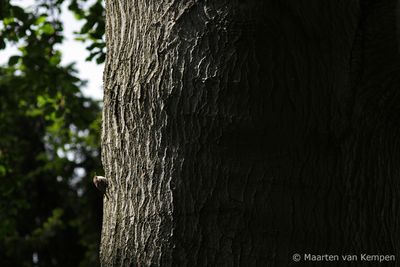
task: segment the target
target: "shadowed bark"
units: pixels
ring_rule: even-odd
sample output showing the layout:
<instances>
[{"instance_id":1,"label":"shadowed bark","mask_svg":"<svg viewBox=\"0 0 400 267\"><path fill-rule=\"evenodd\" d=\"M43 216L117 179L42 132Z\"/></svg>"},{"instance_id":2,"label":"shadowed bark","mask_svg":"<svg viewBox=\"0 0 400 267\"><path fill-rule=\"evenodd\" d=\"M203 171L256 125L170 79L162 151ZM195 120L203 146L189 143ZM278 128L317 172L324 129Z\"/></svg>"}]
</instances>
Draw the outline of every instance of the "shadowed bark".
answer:
<instances>
[{"instance_id":1,"label":"shadowed bark","mask_svg":"<svg viewBox=\"0 0 400 267\"><path fill-rule=\"evenodd\" d=\"M336 1L330 0L284 1L143 1L108 1L106 5L107 19L107 57L104 75L104 102L102 146L105 174L110 183L109 200L105 199L101 253L102 266L285 266L294 265L292 253L333 254L369 253L374 254L398 254L399 146L399 84L400 71L396 23L397 1ZM335 262L329 266L346 266L346 262ZM365 262L352 262L351 266L365 266Z\"/></svg>"}]
</instances>

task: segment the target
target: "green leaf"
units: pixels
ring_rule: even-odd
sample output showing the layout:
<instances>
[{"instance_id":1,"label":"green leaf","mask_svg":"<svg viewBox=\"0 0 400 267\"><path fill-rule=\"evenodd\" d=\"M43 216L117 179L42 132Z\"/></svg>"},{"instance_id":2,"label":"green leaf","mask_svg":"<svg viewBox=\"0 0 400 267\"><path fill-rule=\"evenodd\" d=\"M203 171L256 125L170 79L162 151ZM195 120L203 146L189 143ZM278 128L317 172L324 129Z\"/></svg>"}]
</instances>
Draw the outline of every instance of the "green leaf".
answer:
<instances>
[{"instance_id":1,"label":"green leaf","mask_svg":"<svg viewBox=\"0 0 400 267\"><path fill-rule=\"evenodd\" d=\"M0 49L4 49L6 46L6 45L5 41L1 38L0 39Z\"/></svg>"},{"instance_id":2,"label":"green leaf","mask_svg":"<svg viewBox=\"0 0 400 267\"><path fill-rule=\"evenodd\" d=\"M15 21L14 17L7 17L3 19L3 22L5 26L9 25Z\"/></svg>"},{"instance_id":3,"label":"green leaf","mask_svg":"<svg viewBox=\"0 0 400 267\"><path fill-rule=\"evenodd\" d=\"M5 175L6 173L6 167L2 165L0 165L0 177Z\"/></svg>"},{"instance_id":4,"label":"green leaf","mask_svg":"<svg viewBox=\"0 0 400 267\"><path fill-rule=\"evenodd\" d=\"M9 66L13 66L17 64L20 58L20 56L15 56L17 55L13 56L10 57L8 62Z\"/></svg>"},{"instance_id":5,"label":"green leaf","mask_svg":"<svg viewBox=\"0 0 400 267\"><path fill-rule=\"evenodd\" d=\"M24 9L18 6L12 6L11 8L13 15L17 18L22 21L26 20L28 17L29 16L25 13Z\"/></svg>"},{"instance_id":6,"label":"green leaf","mask_svg":"<svg viewBox=\"0 0 400 267\"><path fill-rule=\"evenodd\" d=\"M45 22L47 17L42 15L43 16L38 17L35 22L35 25L39 25Z\"/></svg>"},{"instance_id":7,"label":"green leaf","mask_svg":"<svg viewBox=\"0 0 400 267\"><path fill-rule=\"evenodd\" d=\"M55 30L51 24L49 23L45 23L44 25L40 27L40 30L44 33L48 35L52 35L55 31Z\"/></svg>"},{"instance_id":8,"label":"green leaf","mask_svg":"<svg viewBox=\"0 0 400 267\"><path fill-rule=\"evenodd\" d=\"M96 60L96 63L100 64L104 62L105 60L105 54L101 54Z\"/></svg>"},{"instance_id":9,"label":"green leaf","mask_svg":"<svg viewBox=\"0 0 400 267\"><path fill-rule=\"evenodd\" d=\"M61 61L61 53L58 51L57 50L56 54L51 57L49 61L51 65L58 65Z\"/></svg>"}]
</instances>

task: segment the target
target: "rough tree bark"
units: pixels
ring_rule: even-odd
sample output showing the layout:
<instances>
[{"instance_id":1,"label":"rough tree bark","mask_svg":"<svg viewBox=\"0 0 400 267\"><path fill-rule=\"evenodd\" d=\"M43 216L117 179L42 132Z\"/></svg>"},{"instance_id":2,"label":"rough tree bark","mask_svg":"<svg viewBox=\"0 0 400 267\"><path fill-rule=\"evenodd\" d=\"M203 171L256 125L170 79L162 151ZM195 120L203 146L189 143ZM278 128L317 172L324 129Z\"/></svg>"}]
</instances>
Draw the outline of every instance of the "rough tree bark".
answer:
<instances>
[{"instance_id":1,"label":"rough tree bark","mask_svg":"<svg viewBox=\"0 0 400 267\"><path fill-rule=\"evenodd\" d=\"M105 200L101 252L102 266L286 266L293 264L292 253L337 254L367 253L374 254L398 254L399 230L399 89L400 65L396 32L396 1L317 0L247 1L154 0L116 1L106 0L107 21L106 34L108 52L104 77L104 105L102 143L102 158L106 176L110 182L110 200ZM365 262L353 262L351 266L365 266ZM347 266L343 261L329 266Z\"/></svg>"}]
</instances>

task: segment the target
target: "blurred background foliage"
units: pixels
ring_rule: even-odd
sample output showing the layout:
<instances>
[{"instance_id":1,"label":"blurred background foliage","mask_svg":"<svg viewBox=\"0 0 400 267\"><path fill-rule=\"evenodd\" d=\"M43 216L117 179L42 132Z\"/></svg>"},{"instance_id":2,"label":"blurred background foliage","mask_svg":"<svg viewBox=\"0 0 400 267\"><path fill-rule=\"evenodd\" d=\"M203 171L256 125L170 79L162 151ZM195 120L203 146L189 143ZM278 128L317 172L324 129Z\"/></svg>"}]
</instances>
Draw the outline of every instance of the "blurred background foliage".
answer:
<instances>
[{"instance_id":1,"label":"blurred background foliage","mask_svg":"<svg viewBox=\"0 0 400 267\"><path fill-rule=\"evenodd\" d=\"M101 63L105 59L104 30L104 11L101 1L71 0L38 0L30 12L17 5L18 1L0 0L0 49L4 49L10 45L17 46L21 53L10 57L7 64L0 66L0 262L1 267L37 266L99 266L98 253L100 239L102 208L102 198L92 185L91 177L94 172L101 173L99 132L101 122L100 115L101 103L83 95L80 90L86 83L79 78L73 64L66 66L60 65L62 54L57 48L57 44L63 43L63 26L60 19L61 5L67 5L77 19L84 21L83 27L77 34L77 39L88 44L89 59Z\"/></svg>"}]
</instances>

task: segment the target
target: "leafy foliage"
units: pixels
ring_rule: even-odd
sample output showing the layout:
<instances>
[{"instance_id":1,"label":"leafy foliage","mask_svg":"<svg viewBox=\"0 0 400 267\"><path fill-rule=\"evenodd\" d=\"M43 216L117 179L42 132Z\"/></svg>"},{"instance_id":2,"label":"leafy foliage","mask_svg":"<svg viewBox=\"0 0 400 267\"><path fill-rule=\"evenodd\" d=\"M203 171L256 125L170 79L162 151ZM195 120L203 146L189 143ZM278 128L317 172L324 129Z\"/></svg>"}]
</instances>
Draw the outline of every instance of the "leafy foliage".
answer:
<instances>
[{"instance_id":1,"label":"leafy foliage","mask_svg":"<svg viewBox=\"0 0 400 267\"><path fill-rule=\"evenodd\" d=\"M0 266L98 266L98 248L100 240L102 199L91 183L90 177L93 172L102 173L99 156L100 103L82 95L80 89L86 84L78 78L73 65L64 66L60 65L62 54L56 47L63 41L63 26L58 17L64 0L53 1L36 1L34 12L29 12L18 6L5 1L0 1L0 49L4 49L7 45L18 45L19 54L10 57L7 64L0 67L0 180L2 185L0 191ZM92 22L80 34L81 38L91 38L90 42L97 42L99 47L104 47L100 34L104 29L104 20L98 16L99 22L92 23L95 17L88 18L89 14L103 14L101 2L95 2L96 8L81 12L81 18ZM105 51L92 48L93 57L99 62ZM77 0L69 3L77 13Z\"/></svg>"},{"instance_id":2,"label":"leafy foliage","mask_svg":"<svg viewBox=\"0 0 400 267\"><path fill-rule=\"evenodd\" d=\"M86 11L80 6L80 2L77 0L72 0L69 6L69 9L74 12L75 15L78 19L86 21L85 22L79 33L79 37L76 39L85 42L89 42L87 49L91 52L87 60L91 60L95 59L97 63L103 63L105 60L105 43L103 38L105 30L105 17L104 10L101 0L96 0ZM81 3L82 6L82 0Z\"/></svg>"}]
</instances>

